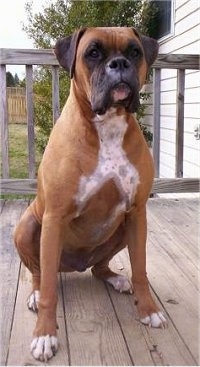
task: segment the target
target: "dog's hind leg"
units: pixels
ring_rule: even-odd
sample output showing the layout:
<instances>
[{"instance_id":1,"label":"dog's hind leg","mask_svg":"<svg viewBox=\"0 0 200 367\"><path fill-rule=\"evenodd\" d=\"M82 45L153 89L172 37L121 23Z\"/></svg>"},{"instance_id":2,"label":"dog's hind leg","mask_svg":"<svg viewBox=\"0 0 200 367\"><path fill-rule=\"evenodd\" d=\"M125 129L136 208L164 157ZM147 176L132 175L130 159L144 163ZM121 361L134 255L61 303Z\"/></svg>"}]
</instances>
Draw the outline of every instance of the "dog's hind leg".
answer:
<instances>
[{"instance_id":1,"label":"dog's hind leg","mask_svg":"<svg viewBox=\"0 0 200 367\"><path fill-rule=\"evenodd\" d=\"M14 242L20 257L25 266L29 269L32 275L32 292L27 300L27 304L28 308L35 312L38 310L40 282L40 241L41 225L37 221L32 213L30 207L28 207L21 219L15 230L14 235Z\"/></svg>"},{"instance_id":2,"label":"dog's hind leg","mask_svg":"<svg viewBox=\"0 0 200 367\"><path fill-rule=\"evenodd\" d=\"M121 293L124 292L128 293L132 293L132 286L130 280L125 276L114 272L109 268L109 264L108 261L101 261L103 262L97 264L92 268L92 272L94 276L112 285L115 290Z\"/></svg>"},{"instance_id":3,"label":"dog's hind leg","mask_svg":"<svg viewBox=\"0 0 200 367\"><path fill-rule=\"evenodd\" d=\"M120 292L120 293L125 292L132 293L132 286L130 280L125 276L114 272L110 269L109 265L109 261L120 251L125 247L123 243L123 231L120 227L117 232L113 236L112 238L108 240L105 244L99 247L99 251L101 252L105 251L103 258L96 262L92 269L92 272L94 276L112 285L114 289Z\"/></svg>"}]
</instances>

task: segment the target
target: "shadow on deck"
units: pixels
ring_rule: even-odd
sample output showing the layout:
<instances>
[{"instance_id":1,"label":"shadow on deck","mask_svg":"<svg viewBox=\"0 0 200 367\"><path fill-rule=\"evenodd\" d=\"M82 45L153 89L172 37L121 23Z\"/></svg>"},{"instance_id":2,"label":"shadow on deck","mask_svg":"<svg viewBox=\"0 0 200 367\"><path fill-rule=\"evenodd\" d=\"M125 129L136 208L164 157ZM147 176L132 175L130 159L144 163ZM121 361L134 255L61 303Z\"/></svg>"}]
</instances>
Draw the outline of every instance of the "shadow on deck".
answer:
<instances>
[{"instance_id":1,"label":"shadow on deck","mask_svg":"<svg viewBox=\"0 0 200 367\"><path fill-rule=\"evenodd\" d=\"M59 300L57 312L57 319L59 326L58 334L60 346L58 353L48 364L55 365L198 365L199 352L198 335L199 320L198 315L198 216L198 203L196 199L163 199L158 198L148 200L148 236L147 269L149 280L153 294L161 308L167 316L169 324L168 329L164 330L151 329L140 324L137 317L132 295L119 294L103 283L92 277L90 270L83 273L60 274L59 279ZM45 364L36 361L30 356L29 347L36 316L26 308L26 299L31 290L31 280L29 272L21 265L12 242L12 234L14 226L29 203L23 200L11 201L1 200L1 209L1 286L1 365L13 365L17 366L40 365ZM130 267L126 250L123 250L112 260L112 268L121 273L130 274Z\"/></svg>"}]
</instances>

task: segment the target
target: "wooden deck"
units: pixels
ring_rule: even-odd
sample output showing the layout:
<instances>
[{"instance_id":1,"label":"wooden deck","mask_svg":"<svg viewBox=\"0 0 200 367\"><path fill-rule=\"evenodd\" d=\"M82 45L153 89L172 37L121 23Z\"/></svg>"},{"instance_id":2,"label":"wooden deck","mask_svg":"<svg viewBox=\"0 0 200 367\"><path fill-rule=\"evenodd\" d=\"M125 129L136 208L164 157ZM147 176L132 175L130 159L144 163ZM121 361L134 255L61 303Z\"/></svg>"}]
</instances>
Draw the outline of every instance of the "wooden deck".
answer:
<instances>
[{"instance_id":1,"label":"wooden deck","mask_svg":"<svg viewBox=\"0 0 200 367\"><path fill-rule=\"evenodd\" d=\"M89 269L86 273L61 274L59 278L59 300L57 316L59 327L58 332L60 347L56 357L49 361L48 365L198 365L199 361L198 327L199 329L198 300L198 229L199 207L196 199L164 199L157 198L149 200L148 209L148 220L149 224L148 239L147 270L152 292L168 318L169 326L166 330L151 329L142 325L138 321L132 295L119 294L108 286L92 277ZM29 353L29 347L36 316L26 308L26 299L31 289L29 272L21 265L13 245L12 234L14 227L29 202L24 200L8 201L2 200L1 205L1 256L0 260L1 278L1 350L2 354L0 364L5 365L25 366L30 365L45 365L34 360ZM123 273L131 273L126 251L122 251L112 262L112 267Z\"/></svg>"}]
</instances>

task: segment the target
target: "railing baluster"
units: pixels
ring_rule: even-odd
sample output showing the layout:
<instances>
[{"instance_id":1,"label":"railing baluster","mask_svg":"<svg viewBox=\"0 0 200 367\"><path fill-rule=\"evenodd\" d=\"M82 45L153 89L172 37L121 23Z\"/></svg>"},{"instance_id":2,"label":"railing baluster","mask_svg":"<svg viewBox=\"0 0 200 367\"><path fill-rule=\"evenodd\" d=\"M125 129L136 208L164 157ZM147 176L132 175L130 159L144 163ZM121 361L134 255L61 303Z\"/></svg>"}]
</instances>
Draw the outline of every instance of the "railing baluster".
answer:
<instances>
[{"instance_id":1,"label":"railing baluster","mask_svg":"<svg viewBox=\"0 0 200 367\"><path fill-rule=\"evenodd\" d=\"M6 83L6 65L0 65L0 111L1 131L1 137L2 165L2 177L5 178L9 178L9 160L8 139L8 119L7 104Z\"/></svg>"},{"instance_id":2,"label":"railing baluster","mask_svg":"<svg viewBox=\"0 0 200 367\"><path fill-rule=\"evenodd\" d=\"M27 115L28 135L28 151L29 171L29 178L32 178L31 179L35 177L35 144L34 139L35 141L34 124L34 118L33 97L33 69L32 65L26 65L26 95Z\"/></svg>"},{"instance_id":3,"label":"railing baluster","mask_svg":"<svg viewBox=\"0 0 200 367\"><path fill-rule=\"evenodd\" d=\"M161 69L157 68L153 70L153 154L155 169L155 177L159 177L160 173L160 98L161 86L160 88L161 80Z\"/></svg>"},{"instance_id":4,"label":"railing baluster","mask_svg":"<svg viewBox=\"0 0 200 367\"><path fill-rule=\"evenodd\" d=\"M59 67L57 66L52 66L52 98L53 116L53 121L54 125L55 123L58 118L60 114L60 110L59 93Z\"/></svg>"},{"instance_id":5,"label":"railing baluster","mask_svg":"<svg viewBox=\"0 0 200 367\"><path fill-rule=\"evenodd\" d=\"M185 83L185 71L184 69L181 69L177 70L177 83L176 110L177 108L176 117L176 169L175 171L176 177L183 177L183 165L184 143L184 105Z\"/></svg>"}]
</instances>

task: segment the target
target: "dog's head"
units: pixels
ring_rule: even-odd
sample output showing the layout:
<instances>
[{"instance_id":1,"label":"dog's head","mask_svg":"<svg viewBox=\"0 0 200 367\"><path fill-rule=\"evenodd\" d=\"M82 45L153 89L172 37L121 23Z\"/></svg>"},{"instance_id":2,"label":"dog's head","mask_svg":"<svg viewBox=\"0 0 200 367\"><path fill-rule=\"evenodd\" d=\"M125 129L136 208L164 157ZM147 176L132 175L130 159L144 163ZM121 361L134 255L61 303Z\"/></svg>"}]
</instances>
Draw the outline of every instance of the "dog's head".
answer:
<instances>
[{"instance_id":1,"label":"dog's head","mask_svg":"<svg viewBox=\"0 0 200 367\"><path fill-rule=\"evenodd\" d=\"M158 43L152 38L140 35L135 29L126 27L117 27L115 28L92 28L82 29L70 36L64 38L57 41L54 51L61 66L68 71L79 89L80 93L84 92L87 99L90 102L92 111L96 114L102 115L112 106L120 106L125 108L125 110L132 113L137 111L139 104L139 92L145 81L148 68L152 65L157 56L158 50Z\"/></svg>"}]
</instances>

